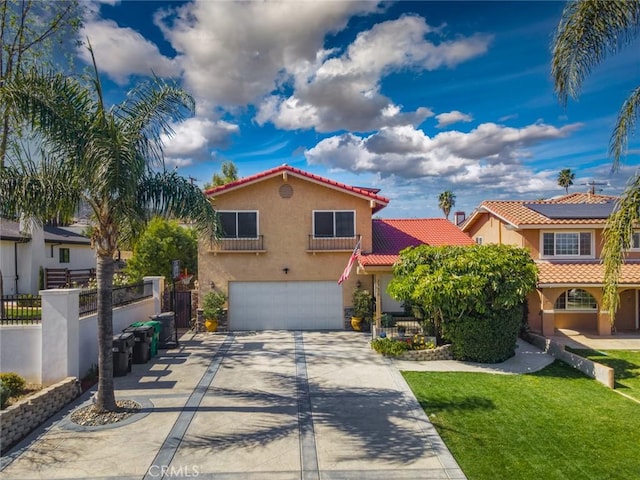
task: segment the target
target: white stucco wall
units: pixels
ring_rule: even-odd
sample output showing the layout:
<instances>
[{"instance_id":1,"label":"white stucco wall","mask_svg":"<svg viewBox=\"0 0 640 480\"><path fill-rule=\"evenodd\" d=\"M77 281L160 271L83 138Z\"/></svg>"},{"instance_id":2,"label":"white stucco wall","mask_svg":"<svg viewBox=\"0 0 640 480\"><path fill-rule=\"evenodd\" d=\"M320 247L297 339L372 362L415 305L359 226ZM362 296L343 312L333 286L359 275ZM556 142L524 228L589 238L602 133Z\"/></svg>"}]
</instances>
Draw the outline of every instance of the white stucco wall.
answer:
<instances>
[{"instance_id":1,"label":"white stucco wall","mask_svg":"<svg viewBox=\"0 0 640 480\"><path fill-rule=\"evenodd\" d=\"M45 243L45 250L44 268L66 268L71 270L76 269L85 269L96 268L96 257L95 250L88 245L64 244L59 245L57 244ZM68 248L70 251L70 263L60 263L60 248Z\"/></svg>"},{"instance_id":2,"label":"white stucco wall","mask_svg":"<svg viewBox=\"0 0 640 480\"><path fill-rule=\"evenodd\" d=\"M2 325L0 333L0 372L15 372L25 378L28 382L41 384L41 359L42 329L40 324L35 325Z\"/></svg>"},{"instance_id":3,"label":"white stucco wall","mask_svg":"<svg viewBox=\"0 0 640 480\"><path fill-rule=\"evenodd\" d=\"M79 373L80 377L84 376L92 365L97 365L98 359L97 318L97 313L92 315L80 318L79 335ZM114 334L121 333L123 329L127 327L132 323L142 321L148 321L152 315L156 314L154 307L155 303L154 298L148 298L136 303L117 308L113 310L113 328Z\"/></svg>"}]
</instances>

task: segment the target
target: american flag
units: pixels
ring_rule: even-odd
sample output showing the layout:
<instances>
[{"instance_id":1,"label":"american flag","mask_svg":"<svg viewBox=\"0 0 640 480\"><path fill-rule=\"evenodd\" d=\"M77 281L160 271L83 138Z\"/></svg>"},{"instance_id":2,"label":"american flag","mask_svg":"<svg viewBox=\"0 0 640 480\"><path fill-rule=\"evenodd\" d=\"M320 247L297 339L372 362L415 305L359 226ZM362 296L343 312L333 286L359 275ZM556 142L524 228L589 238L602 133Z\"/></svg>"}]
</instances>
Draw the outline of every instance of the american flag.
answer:
<instances>
[{"instance_id":1,"label":"american flag","mask_svg":"<svg viewBox=\"0 0 640 480\"><path fill-rule=\"evenodd\" d=\"M349 277L351 271L354 264L360 255L360 241L359 239L349 259L348 263L339 279L337 283L340 285Z\"/></svg>"}]
</instances>

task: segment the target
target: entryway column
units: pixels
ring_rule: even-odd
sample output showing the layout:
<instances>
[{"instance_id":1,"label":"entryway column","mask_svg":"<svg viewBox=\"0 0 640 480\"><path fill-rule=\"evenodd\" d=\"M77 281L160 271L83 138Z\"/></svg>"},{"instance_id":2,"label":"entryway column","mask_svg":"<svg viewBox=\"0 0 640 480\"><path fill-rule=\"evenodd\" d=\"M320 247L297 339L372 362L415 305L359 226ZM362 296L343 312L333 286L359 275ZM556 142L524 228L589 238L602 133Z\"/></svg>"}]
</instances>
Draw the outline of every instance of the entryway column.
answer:
<instances>
[{"instance_id":1,"label":"entryway column","mask_svg":"<svg viewBox=\"0 0 640 480\"><path fill-rule=\"evenodd\" d=\"M597 318L597 327L598 335L611 335L612 332L611 327L611 317L608 311L598 311Z\"/></svg>"},{"instance_id":2,"label":"entryway column","mask_svg":"<svg viewBox=\"0 0 640 480\"><path fill-rule=\"evenodd\" d=\"M80 289L52 289L39 291L42 301L42 382L45 386L53 384L69 376L79 377L79 299Z\"/></svg>"}]
</instances>

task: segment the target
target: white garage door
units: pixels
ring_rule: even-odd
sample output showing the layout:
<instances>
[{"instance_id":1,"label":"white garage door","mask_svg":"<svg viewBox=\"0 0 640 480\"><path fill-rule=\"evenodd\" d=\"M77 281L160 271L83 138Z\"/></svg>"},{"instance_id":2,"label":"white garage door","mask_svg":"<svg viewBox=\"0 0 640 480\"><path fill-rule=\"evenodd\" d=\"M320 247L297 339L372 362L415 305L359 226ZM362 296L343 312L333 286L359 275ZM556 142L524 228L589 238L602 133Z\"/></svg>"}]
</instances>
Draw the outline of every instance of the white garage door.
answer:
<instances>
[{"instance_id":1,"label":"white garage door","mask_svg":"<svg viewBox=\"0 0 640 480\"><path fill-rule=\"evenodd\" d=\"M334 281L328 282L231 282L229 286L229 318L231 330L258 330L279 329L292 330L343 329L342 288Z\"/></svg>"}]
</instances>

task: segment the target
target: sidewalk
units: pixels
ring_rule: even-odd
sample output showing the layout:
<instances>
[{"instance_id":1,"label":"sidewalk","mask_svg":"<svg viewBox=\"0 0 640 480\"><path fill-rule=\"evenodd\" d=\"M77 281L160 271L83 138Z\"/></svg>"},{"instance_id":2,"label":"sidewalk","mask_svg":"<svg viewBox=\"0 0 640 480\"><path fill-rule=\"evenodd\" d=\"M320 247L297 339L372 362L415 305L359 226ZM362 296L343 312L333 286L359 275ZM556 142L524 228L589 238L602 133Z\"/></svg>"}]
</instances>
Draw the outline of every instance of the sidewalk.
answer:
<instances>
[{"instance_id":1,"label":"sidewalk","mask_svg":"<svg viewBox=\"0 0 640 480\"><path fill-rule=\"evenodd\" d=\"M518 338L517 342L516 355L501 363L495 364L488 364L468 362L464 362L453 360L445 360L421 362L392 359L393 364L399 371L426 371L449 372L475 372L499 374L519 374L535 372L544 368L553 362L555 359L536 347Z\"/></svg>"}]
</instances>

